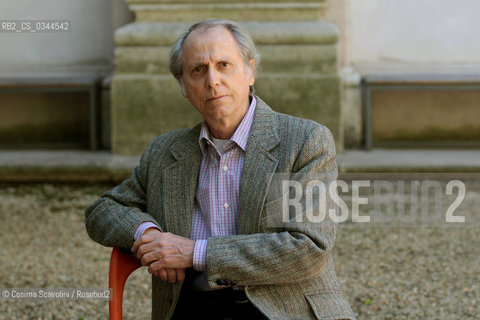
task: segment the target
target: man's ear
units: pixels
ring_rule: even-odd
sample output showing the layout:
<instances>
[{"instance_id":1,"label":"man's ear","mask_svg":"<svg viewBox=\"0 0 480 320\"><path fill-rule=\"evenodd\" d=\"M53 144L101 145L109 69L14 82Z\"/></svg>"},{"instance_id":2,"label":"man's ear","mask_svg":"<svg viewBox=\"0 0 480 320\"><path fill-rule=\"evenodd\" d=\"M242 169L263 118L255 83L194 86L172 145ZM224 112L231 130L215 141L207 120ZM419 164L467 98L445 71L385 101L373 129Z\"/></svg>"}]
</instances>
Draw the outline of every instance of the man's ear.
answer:
<instances>
[{"instance_id":1,"label":"man's ear","mask_svg":"<svg viewBox=\"0 0 480 320\"><path fill-rule=\"evenodd\" d=\"M182 78L181 77L177 78L178 81L180 86L182 95L186 98L187 98L187 92Z\"/></svg>"},{"instance_id":2,"label":"man's ear","mask_svg":"<svg viewBox=\"0 0 480 320\"><path fill-rule=\"evenodd\" d=\"M251 86L254 84L255 80L255 61L256 60L252 59L249 61L249 65L247 68L247 76L249 79L249 86Z\"/></svg>"}]
</instances>

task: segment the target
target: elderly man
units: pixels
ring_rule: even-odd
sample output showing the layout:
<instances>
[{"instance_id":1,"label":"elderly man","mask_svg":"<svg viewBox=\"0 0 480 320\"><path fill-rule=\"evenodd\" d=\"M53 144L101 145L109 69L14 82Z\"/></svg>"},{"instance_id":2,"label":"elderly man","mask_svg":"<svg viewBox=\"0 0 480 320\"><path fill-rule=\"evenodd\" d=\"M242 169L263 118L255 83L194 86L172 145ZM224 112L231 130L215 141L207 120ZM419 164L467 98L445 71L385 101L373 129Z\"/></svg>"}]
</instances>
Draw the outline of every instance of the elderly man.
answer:
<instances>
[{"instance_id":1,"label":"elderly man","mask_svg":"<svg viewBox=\"0 0 480 320\"><path fill-rule=\"evenodd\" d=\"M221 20L205 20L194 25L177 40L170 55L170 69L180 85L182 93L202 115L204 121L192 129L180 129L156 137L145 150L131 177L93 203L86 211L86 228L92 239L104 245L130 248L152 275L152 319L188 319L192 317L210 319L355 319L354 315L344 297L334 271L331 254L337 226L328 217L312 223L302 219L283 223L268 223L283 213L268 208L282 208L275 205L275 196L269 196L275 188L273 174L295 174L302 177L320 178L325 185L336 179L337 172L333 139L328 129L312 121L277 113L253 93L257 60L256 49L249 35L236 22Z\"/></svg>"}]
</instances>

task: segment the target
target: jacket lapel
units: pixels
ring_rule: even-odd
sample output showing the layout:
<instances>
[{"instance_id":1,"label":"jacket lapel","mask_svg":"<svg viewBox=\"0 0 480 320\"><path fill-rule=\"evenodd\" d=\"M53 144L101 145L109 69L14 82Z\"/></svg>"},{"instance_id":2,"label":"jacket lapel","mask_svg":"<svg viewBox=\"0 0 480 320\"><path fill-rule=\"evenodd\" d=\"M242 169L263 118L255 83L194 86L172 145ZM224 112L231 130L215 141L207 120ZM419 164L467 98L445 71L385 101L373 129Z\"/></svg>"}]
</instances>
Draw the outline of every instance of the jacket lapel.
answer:
<instances>
[{"instance_id":1,"label":"jacket lapel","mask_svg":"<svg viewBox=\"0 0 480 320\"><path fill-rule=\"evenodd\" d=\"M171 148L172 154L177 161L166 168L163 173L163 178L165 182L164 205L164 209L167 226L166 231L189 238L191 237L192 222L195 208L194 206L196 190L202 154L198 142L200 130L200 126L197 126L176 142Z\"/></svg>"},{"instance_id":2,"label":"jacket lapel","mask_svg":"<svg viewBox=\"0 0 480 320\"><path fill-rule=\"evenodd\" d=\"M245 155L241 181L238 217L238 234L246 234L258 232L259 222L261 212L269 185L277 167L278 160L269 153L279 142L272 110L260 99L256 96L257 104ZM190 238L195 207L195 197L202 154L198 142L200 131L200 125L194 128L172 146L171 151L176 161L163 171L163 178L165 182L164 207L166 222L166 231Z\"/></svg>"},{"instance_id":3,"label":"jacket lapel","mask_svg":"<svg viewBox=\"0 0 480 320\"><path fill-rule=\"evenodd\" d=\"M272 111L272 109L256 96L257 101L257 105L249 139L245 155L241 181L238 215L238 234L248 234L258 232L259 222L261 212L265 199L267 191L273 175L277 167L278 160L268 152L273 149L279 142Z\"/></svg>"}]
</instances>

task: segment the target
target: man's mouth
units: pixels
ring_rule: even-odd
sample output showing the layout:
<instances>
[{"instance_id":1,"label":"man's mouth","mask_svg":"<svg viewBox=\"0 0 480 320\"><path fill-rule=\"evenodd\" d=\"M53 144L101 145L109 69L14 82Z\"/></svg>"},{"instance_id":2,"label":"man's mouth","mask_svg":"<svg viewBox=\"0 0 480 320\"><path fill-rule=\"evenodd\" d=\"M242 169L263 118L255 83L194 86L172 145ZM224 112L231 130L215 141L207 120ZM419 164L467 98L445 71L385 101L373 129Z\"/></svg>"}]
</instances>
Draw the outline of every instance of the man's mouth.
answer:
<instances>
[{"instance_id":1,"label":"man's mouth","mask_svg":"<svg viewBox=\"0 0 480 320\"><path fill-rule=\"evenodd\" d=\"M206 100L208 101L212 101L220 99L226 96L223 95L219 95L221 96L212 97Z\"/></svg>"}]
</instances>

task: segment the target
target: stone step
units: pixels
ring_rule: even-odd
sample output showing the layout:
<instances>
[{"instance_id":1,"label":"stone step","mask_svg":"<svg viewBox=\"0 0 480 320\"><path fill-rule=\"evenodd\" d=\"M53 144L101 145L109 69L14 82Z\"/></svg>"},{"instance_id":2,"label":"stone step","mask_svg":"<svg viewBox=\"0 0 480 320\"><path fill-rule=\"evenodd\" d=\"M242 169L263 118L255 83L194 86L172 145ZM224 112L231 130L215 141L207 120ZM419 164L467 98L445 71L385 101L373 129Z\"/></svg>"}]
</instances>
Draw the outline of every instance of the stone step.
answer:
<instances>
[{"instance_id":1,"label":"stone step","mask_svg":"<svg viewBox=\"0 0 480 320\"><path fill-rule=\"evenodd\" d=\"M225 19L232 19L246 21L274 21L291 20L293 16L297 20L315 20L319 19L327 7L326 3L318 1L312 2L244 2L240 3L226 2L220 2L200 3L191 1L190 3L131 3L129 8L135 12L137 22L148 22L161 21L165 22L184 21L197 21L215 17L221 17Z\"/></svg>"},{"instance_id":2,"label":"stone step","mask_svg":"<svg viewBox=\"0 0 480 320\"><path fill-rule=\"evenodd\" d=\"M41 182L45 181L66 182L88 182L92 181L103 182L120 182L126 178L131 174L132 170L139 162L139 157L135 156L119 156L113 155L109 152L100 151L96 152L82 151L77 150L59 151L32 150L30 151L12 151L2 150L0 153L0 181L7 182Z\"/></svg>"},{"instance_id":3,"label":"stone step","mask_svg":"<svg viewBox=\"0 0 480 320\"><path fill-rule=\"evenodd\" d=\"M348 150L338 156L337 161L340 172L480 172L480 150L431 149L374 149L369 151L361 150Z\"/></svg>"},{"instance_id":4,"label":"stone step","mask_svg":"<svg viewBox=\"0 0 480 320\"><path fill-rule=\"evenodd\" d=\"M170 0L126 0L126 2L133 5L134 4L172 4L172 2L185 4L186 3L204 3L202 4L210 3L208 4L217 3L238 3L238 0L174 0L176 1ZM279 0L270 1L266 0L243 0L242 3L254 4L259 3L268 3L266 2L275 3L307 3L305 4L312 3L326 3L329 1L327 0Z\"/></svg>"},{"instance_id":5,"label":"stone step","mask_svg":"<svg viewBox=\"0 0 480 320\"><path fill-rule=\"evenodd\" d=\"M257 49L261 56L261 61L257 70L259 74L268 73L288 72L305 74L307 73L336 74L337 70L336 61L337 57L336 52L337 48L333 45L310 44L288 45L278 44L280 45L258 45ZM116 74L169 74L168 65L170 46L145 46L135 47L123 46L115 49Z\"/></svg>"},{"instance_id":6,"label":"stone step","mask_svg":"<svg viewBox=\"0 0 480 320\"><path fill-rule=\"evenodd\" d=\"M292 45L297 44L336 44L338 39L338 31L337 27L330 23L320 20L315 21L269 21L262 22L246 21L241 23L248 31L257 45L282 44ZM116 30L115 35L115 41L118 46L171 46L176 40L189 26L192 22L142 22L128 24Z\"/></svg>"},{"instance_id":7,"label":"stone step","mask_svg":"<svg viewBox=\"0 0 480 320\"><path fill-rule=\"evenodd\" d=\"M0 182L7 182L113 182L117 183L129 177L133 168L139 163L139 156L125 156L113 155L108 152L70 151L8 151L2 150L0 154ZM480 150L397 150L375 149L370 151L352 150L347 151L337 156L340 178L357 177L364 179L373 179L376 174L402 174L402 177L419 173L423 175L430 173L435 176L452 174L456 176L462 175L466 179L470 178L475 179L480 179Z\"/></svg>"}]
</instances>

